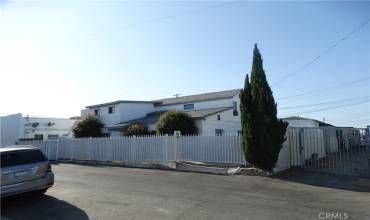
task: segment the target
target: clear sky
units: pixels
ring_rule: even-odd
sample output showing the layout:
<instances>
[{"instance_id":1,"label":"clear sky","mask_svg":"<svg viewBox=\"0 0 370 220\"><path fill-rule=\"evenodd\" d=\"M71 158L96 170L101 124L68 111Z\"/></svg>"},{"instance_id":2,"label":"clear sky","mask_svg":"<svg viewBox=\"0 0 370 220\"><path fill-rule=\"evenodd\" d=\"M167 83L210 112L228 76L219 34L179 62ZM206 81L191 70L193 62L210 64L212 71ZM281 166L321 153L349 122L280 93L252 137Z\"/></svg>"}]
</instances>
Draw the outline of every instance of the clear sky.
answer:
<instances>
[{"instance_id":1,"label":"clear sky","mask_svg":"<svg viewBox=\"0 0 370 220\"><path fill-rule=\"evenodd\" d=\"M220 1L211 2L147 1L18 1L0 0L0 114L19 113L37 116L69 117L79 115L84 106L117 100L148 100L169 97L177 93L185 95L239 88L243 86L245 74L251 70L253 44L257 43L263 57L266 74L271 85L303 66L353 30L370 17L370 2L260 2L246 1L227 3ZM284 81L272 87L279 110L279 116L297 115L314 118L338 125L363 127L370 123L370 80L365 78L370 76L370 21L362 28L303 70ZM291 98L290 96L358 80L363 79L355 83Z\"/></svg>"}]
</instances>

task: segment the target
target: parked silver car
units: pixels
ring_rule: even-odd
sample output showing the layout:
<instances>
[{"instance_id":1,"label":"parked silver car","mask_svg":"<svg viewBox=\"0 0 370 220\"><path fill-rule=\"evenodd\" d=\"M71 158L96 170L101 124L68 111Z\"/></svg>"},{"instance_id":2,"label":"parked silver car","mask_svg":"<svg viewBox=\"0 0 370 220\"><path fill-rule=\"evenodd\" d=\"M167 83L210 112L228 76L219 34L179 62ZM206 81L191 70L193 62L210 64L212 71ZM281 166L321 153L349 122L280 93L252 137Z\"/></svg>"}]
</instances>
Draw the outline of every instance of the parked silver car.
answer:
<instances>
[{"instance_id":1,"label":"parked silver car","mask_svg":"<svg viewBox=\"0 0 370 220\"><path fill-rule=\"evenodd\" d=\"M53 186L54 182L54 175L51 168L51 165L40 149L32 146L16 146L10 147L0 148L1 160L1 175L0 184L1 182L0 196L3 197L33 191L39 194L45 193L48 188Z\"/></svg>"}]
</instances>

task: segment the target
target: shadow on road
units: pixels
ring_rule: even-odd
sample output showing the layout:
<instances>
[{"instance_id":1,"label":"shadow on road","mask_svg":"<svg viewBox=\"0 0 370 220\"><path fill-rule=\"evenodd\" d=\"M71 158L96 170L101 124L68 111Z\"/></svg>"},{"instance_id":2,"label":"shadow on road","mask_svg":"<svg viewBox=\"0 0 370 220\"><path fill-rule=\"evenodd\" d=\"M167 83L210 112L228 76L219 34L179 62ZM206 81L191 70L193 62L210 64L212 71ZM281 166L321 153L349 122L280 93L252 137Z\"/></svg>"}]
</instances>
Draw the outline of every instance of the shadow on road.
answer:
<instances>
[{"instance_id":1,"label":"shadow on road","mask_svg":"<svg viewBox=\"0 0 370 220\"><path fill-rule=\"evenodd\" d=\"M84 211L77 207L71 204L64 201L51 196L45 194L41 196L19 195L19 196L1 199L1 219L8 220L29 219L33 219L37 220L42 219L72 219L87 220L89 219L87 215Z\"/></svg>"},{"instance_id":2,"label":"shadow on road","mask_svg":"<svg viewBox=\"0 0 370 220\"><path fill-rule=\"evenodd\" d=\"M282 180L311 185L315 186L319 186L339 189L360 192L370 192L370 178L365 178L339 175L323 173L306 171L295 169L284 171L270 177Z\"/></svg>"}]
</instances>

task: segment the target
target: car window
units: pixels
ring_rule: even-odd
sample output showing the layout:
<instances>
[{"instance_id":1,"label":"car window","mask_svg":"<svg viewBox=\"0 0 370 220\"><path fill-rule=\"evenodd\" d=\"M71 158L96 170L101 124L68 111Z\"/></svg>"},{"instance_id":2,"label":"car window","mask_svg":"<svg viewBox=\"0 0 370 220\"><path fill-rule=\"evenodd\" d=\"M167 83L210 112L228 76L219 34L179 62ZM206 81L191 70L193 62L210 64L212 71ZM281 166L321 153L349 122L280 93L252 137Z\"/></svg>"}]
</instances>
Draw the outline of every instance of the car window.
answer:
<instances>
[{"instance_id":1,"label":"car window","mask_svg":"<svg viewBox=\"0 0 370 220\"><path fill-rule=\"evenodd\" d=\"M43 161L47 161L47 158L43 155L41 151L37 150L28 150L26 151L1 152L1 168L6 167L31 163L41 162Z\"/></svg>"}]
</instances>

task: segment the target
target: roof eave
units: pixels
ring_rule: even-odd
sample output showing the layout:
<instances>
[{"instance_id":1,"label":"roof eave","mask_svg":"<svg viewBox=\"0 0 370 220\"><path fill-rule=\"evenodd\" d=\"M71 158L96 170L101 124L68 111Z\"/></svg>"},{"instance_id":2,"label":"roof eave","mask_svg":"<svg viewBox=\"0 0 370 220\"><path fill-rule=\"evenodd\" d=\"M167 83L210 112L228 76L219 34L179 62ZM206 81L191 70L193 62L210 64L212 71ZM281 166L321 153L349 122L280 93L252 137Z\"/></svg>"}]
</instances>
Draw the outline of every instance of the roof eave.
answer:
<instances>
[{"instance_id":1,"label":"roof eave","mask_svg":"<svg viewBox=\"0 0 370 220\"><path fill-rule=\"evenodd\" d=\"M158 102L154 103L155 107L169 106L174 105L180 104L193 103L202 102L206 101L217 100L228 99L234 97L236 94L235 95L226 97L218 98L213 98L205 99L194 101L187 101L179 102L168 104L160 104L160 102Z\"/></svg>"},{"instance_id":2,"label":"roof eave","mask_svg":"<svg viewBox=\"0 0 370 220\"><path fill-rule=\"evenodd\" d=\"M107 106L114 105L122 103L137 103L150 104L154 104L154 102L150 101L139 101L131 100L133 101L127 100L119 100L121 101L116 101L112 102L99 104L95 105L86 106L85 108L94 108Z\"/></svg>"}]
</instances>

